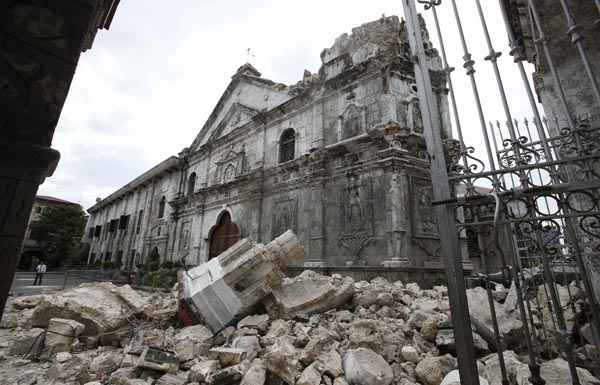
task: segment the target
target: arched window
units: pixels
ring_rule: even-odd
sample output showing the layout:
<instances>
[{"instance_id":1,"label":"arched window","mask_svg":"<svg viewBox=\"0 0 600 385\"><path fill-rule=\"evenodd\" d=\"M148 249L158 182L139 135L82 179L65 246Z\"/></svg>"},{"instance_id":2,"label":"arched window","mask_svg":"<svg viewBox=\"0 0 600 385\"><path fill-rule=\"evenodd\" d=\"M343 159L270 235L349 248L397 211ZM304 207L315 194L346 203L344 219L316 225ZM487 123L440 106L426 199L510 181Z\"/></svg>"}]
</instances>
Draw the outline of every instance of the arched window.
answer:
<instances>
[{"instance_id":1,"label":"arched window","mask_svg":"<svg viewBox=\"0 0 600 385\"><path fill-rule=\"evenodd\" d=\"M196 181L196 173L194 172L189 176L187 190L187 195L190 196L194 193Z\"/></svg>"},{"instance_id":2,"label":"arched window","mask_svg":"<svg viewBox=\"0 0 600 385\"><path fill-rule=\"evenodd\" d=\"M163 218L165 209L166 200L164 196L160 199L158 213L158 218Z\"/></svg>"},{"instance_id":3,"label":"arched window","mask_svg":"<svg viewBox=\"0 0 600 385\"><path fill-rule=\"evenodd\" d=\"M283 132L280 138L279 151L279 163L286 162L295 159L295 132L291 127Z\"/></svg>"}]
</instances>

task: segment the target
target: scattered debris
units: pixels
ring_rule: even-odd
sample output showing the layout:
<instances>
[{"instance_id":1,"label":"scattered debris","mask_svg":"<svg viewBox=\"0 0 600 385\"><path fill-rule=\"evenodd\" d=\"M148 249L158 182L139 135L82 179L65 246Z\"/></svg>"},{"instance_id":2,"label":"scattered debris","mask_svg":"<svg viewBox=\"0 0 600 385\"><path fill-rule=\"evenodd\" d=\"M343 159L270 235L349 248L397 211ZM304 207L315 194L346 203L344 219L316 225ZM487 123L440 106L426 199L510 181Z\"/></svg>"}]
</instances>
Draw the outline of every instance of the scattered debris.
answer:
<instances>
[{"instance_id":1,"label":"scattered debris","mask_svg":"<svg viewBox=\"0 0 600 385\"><path fill-rule=\"evenodd\" d=\"M89 284L49 295L14 298L7 305L7 315L13 319L32 319L0 331L0 384L30 384L55 383L97 385L212 385L459 385L453 329L449 319L449 307L446 287L423 289L413 283L389 282L382 278L359 282L336 275L327 278L309 270L294 278L283 278L283 261L292 261L302 251L292 233L287 233L268 246L241 242L218 258L223 270L210 278L200 278L200 272L215 272L206 266L190 269L191 281L179 280L186 304L182 309L198 324L184 326L174 317L181 291L152 294L106 283ZM494 296L505 347L504 357L511 385L526 385L530 374L519 335L522 327L512 288ZM501 385L500 366L492 337L487 293L480 288L468 289L474 328L473 336L480 367L481 385ZM556 356L541 363L541 373L548 384L570 384L566 361ZM600 381L589 371L578 368L582 385L599 385ZM581 356L599 357L589 342L574 351ZM583 340L592 338L589 326L574 323L573 330L579 331ZM232 298L241 306L218 310L218 304L229 304ZM542 308L536 315L542 322L547 315Z\"/></svg>"}]
</instances>

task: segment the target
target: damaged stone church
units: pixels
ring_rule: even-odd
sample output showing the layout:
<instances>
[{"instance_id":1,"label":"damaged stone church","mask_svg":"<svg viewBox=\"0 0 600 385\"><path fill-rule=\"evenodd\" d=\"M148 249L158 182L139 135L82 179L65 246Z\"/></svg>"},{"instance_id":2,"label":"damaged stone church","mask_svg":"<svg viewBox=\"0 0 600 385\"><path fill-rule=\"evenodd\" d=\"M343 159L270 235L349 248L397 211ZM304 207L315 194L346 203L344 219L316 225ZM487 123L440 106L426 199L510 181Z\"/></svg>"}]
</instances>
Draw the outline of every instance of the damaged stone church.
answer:
<instances>
[{"instance_id":1,"label":"damaged stone church","mask_svg":"<svg viewBox=\"0 0 600 385\"><path fill-rule=\"evenodd\" d=\"M176 261L184 259L188 264L198 264L213 258L242 238L249 237L258 242L267 243L288 229L295 231L306 251L305 267L394 267L410 269L438 269L442 267L436 219L431 206L431 186L423 132L423 125L414 82L414 70L404 24L397 16L390 16L362 25L337 38L333 45L321 52L322 66L316 74L305 71L302 80L291 86L269 80L248 63L238 69L206 122L188 148L162 162L90 208L87 236L91 245L89 262L111 260L129 268L144 262L151 253L157 253L162 260ZM422 32L427 41L429 62L446 137L450 130L447 90L440 58L430 42L423 21Z\"/></svg>"}]
</instances>

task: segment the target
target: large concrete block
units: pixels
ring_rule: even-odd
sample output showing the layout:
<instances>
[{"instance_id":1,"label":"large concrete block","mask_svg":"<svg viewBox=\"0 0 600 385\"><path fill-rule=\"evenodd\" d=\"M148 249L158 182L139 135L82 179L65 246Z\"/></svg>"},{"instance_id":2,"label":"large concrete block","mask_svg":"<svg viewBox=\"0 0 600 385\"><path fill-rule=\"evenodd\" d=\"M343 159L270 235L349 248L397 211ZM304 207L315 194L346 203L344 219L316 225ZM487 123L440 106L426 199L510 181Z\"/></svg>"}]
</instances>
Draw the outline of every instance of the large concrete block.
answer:
<instances>
[{"instance_id":1,"label":"large concrete block","mask_svg":"<svg viewBox=\"0 0 600 385\"><path fill-rule=\"evenodd\" d=\"M304 257L304 251L297 238L292 231L287 231L267 245L257 244L248 239L241 240L217 257L180 275L181 298L184 305L184 311L188 311L196 321L205 323L215 333L222 329L233 321L246 314L275 287L280 286L287 266L300 264Z\"/></svg>"}]
</instances>

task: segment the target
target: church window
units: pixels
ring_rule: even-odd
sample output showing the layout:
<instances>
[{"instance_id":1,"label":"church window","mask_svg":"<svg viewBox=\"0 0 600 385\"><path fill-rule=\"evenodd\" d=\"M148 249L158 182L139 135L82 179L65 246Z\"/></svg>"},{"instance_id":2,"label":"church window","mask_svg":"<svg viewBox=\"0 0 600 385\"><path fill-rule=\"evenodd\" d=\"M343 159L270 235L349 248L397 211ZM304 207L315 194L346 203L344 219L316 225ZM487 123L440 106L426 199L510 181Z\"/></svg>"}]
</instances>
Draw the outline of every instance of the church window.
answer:
<instances>
[{"instance_id":1,"label":"church window","mask_svg":"<svg viewBox=\"0 0 600 385\"><path fill-rule=\"evenodd\" d=\"M196 173L194 172L188 177L187 195L190 196L194 193L195 189L196 179Z\"/></svg>"},{"instance_id":2,"label":"church window","mask_svg":"<svg viewBox=\"0 0 600 385\"><path fill-rule=\"evenodd\" d=\"M295 132L291 127L283 132L280 139L279 150L279 163L286 162L295 159Z\"/></svg>"},{"instance_id":3,"label":"church window","mask_svg":"<svg viewBox=\"0 0 600 385\"><path fill-rule=\"evenodd\" d=\"M163 218L165 210L166 200L164 196L160 199L158 211L158 218Z\"/></svg>"},{"instance_id":4,"label":"church window","mask_svg":"<svg viewBox=\"0 0 600 385\"><path fill-rule=\"evenodd\" d=\"M143 210L139 210L138 214L138 218L136 228L136 234L139 234L141 230L143 215Z\"/></svg>"}]
</instances>

